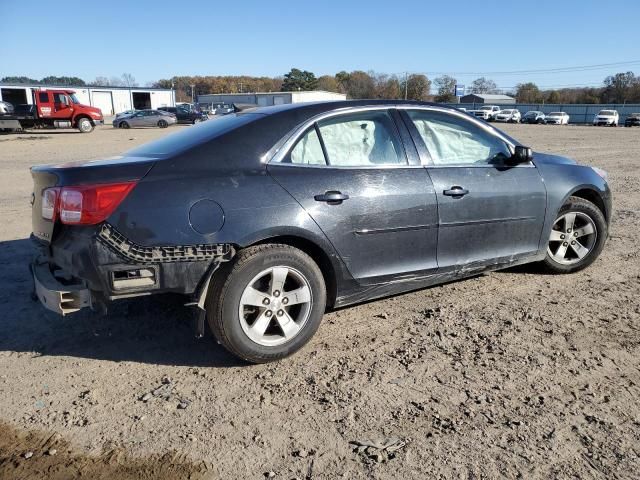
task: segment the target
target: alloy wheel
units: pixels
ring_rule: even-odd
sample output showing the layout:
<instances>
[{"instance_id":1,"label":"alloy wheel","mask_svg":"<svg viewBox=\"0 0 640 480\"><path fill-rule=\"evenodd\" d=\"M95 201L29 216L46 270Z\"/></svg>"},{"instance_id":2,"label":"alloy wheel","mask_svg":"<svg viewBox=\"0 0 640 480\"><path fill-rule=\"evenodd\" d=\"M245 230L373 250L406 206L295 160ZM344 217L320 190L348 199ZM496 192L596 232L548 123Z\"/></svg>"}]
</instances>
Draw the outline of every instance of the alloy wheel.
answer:
<instances>
[{"instance_id":1,"label":"alloy wheel","mask_svg":"<svg viewBox=\"0 0 640 480\"><path fill-rule=\"evenodd\" d=\"M245 334L254 342L263 346L276 346L290 341L301 332L309 317L312 309L313 299L310 283L301 272L293 268L285 266L276 266L264 270L257 274L246 286L241 296L239 308L239 315L241 326Z\"/></svg>"},{"instance_id":2,"label":"alloy wheel","mask_svg":"<svg viewBox=\"0 0 640 480\"><path fill-rule=\"evenodd\" d=\"M581 212L569 212L560 216L553 225L548 245L548 255L556 262L563 265L570 265L578 263L586 257L593 249L596 244L598 234L596 224L590 216Z\"/></svg>"}]
</instances>

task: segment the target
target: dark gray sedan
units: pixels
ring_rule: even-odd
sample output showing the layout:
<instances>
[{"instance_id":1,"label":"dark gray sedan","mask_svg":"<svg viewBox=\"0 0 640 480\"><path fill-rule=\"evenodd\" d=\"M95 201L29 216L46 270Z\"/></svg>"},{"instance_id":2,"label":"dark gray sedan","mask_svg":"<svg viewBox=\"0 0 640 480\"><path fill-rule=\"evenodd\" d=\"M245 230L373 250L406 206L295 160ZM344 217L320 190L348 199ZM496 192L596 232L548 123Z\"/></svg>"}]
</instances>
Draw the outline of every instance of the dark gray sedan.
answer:
<instances>
[{"instance_id":1,"label":"dark gray sedan","mask_svg":"<svg viewBox=\"0 0 640 480\"><path fill-rule=\"evenodd\" d=\"M33 235L42 251L32 266L36 292L45 307L64 315L86 307L105 308L114 300L164 292L180 293L198 311L198 333L202 336L205 320L220 343L237 356L255 363L281 359L302 347L316 331L326 310L434 285L524 263L537 262L553 273L571 273L591 265L605 246L611 214L611 196L604 171L558 156L534 152L499 130L458 110L427 103L356 101L275 106L226 115L137 148L119 158L75 164L34 167Z\"/></svg>"},{"instance_id":2,"label":"dark gray sedan","mask_svg":"<svg viewBox=\"0 0 640 480\"><path fill-rule=\"evenodd\" d=\"M178 122L176 116L168 112L158 110L146 109L142 110L132 111L124 115L118 116L113 120L113 127L118 128L147 127L154 127L165 128Z\"/></svg>"}]
</instances>

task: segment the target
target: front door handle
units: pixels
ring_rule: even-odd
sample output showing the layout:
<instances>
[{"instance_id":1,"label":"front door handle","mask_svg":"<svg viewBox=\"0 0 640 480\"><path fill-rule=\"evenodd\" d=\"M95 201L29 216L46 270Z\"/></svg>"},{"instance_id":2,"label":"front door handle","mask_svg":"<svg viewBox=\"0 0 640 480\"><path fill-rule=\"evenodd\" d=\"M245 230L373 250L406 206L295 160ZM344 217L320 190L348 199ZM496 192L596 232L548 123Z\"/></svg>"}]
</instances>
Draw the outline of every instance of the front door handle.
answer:
<instances>
[{"instance_id":1,"label":"front door handle","mask_svg":"<svg viewBox=\"0 0 640 480\"><path fill-rule=\"evenodd\" d=\"M340 204L345 200L349 199L349 195L342 193L338 191L328 191L323 194L315 195L314 197L315 201L326 202L331 205L335 205Z\"/></svg>"},{"instance_id":2,"label":"front door handle","mask_svg":"<svg viewBox=\"0 0 640 480\"><path fill-rule=\"evenodd\" d=\"M460 186L452 186L451 189L445 190L443 192L444 195L447 196L457 197L461 197L468 194L469 192L470 191Z\"/></svg>"}]
</instances>

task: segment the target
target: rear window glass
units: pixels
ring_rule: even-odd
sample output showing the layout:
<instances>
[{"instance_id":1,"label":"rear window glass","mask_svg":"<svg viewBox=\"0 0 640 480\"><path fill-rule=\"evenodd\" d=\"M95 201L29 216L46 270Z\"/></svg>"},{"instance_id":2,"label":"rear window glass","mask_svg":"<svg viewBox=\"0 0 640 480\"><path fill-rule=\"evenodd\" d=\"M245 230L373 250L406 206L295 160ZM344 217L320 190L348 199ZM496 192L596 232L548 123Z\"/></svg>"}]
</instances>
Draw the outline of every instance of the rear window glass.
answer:
<instances>
[{"instance_id":1,"label":"rear window glass","mask_svg":"<svg viewBox=\"0 0 640 480\"><path fill-rule=\"evenodd\" d=\"M126 155L137 156L169 156L207 142L223 134L263 117L261 114L246 113L242 114L231 114L206 121L191 127L128 151Z\"/></svg>"}]
</instances>

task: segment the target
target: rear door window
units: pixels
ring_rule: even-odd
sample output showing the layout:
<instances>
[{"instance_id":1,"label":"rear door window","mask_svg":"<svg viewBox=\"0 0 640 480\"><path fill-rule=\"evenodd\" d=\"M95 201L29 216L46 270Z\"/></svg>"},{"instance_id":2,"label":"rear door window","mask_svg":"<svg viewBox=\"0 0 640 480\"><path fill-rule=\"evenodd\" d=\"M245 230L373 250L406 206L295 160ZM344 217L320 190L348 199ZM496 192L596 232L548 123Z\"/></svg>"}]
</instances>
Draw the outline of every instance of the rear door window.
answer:
<instances>
[{"instance_id":1,"label":"rear door window","mask_svg":"<svg viewBox=\"0 0 640 480\"><path fill-rule=\"evenodd\" d=\"M335 117L318 122L318 127L325 149L328 163L332 166L346 166L351 167L397 165L406 165L407 161L393 120L386 111L368 111Z\"/></svg>"}]
</instances>

